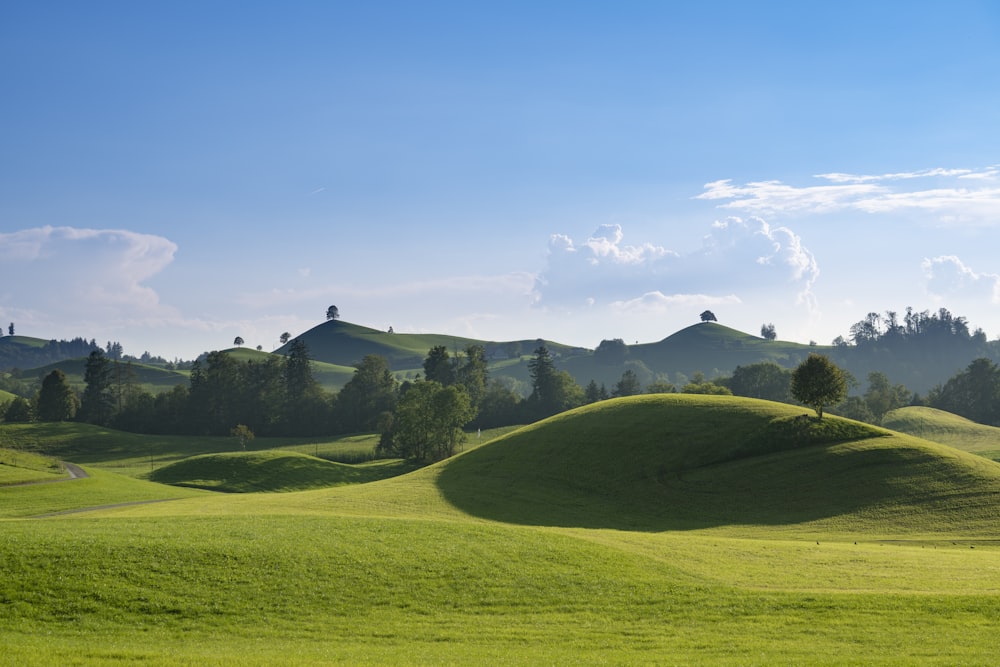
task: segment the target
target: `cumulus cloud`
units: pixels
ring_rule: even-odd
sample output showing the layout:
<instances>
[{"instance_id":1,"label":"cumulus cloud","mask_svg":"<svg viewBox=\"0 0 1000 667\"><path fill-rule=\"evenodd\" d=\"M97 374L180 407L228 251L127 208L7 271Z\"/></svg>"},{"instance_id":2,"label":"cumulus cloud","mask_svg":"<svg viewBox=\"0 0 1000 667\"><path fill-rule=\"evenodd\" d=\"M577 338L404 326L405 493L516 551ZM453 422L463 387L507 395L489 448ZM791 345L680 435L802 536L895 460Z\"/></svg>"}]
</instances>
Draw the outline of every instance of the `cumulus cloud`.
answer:
<instances>
[{"instance_id":1,"label":"cumulus cloud","mask_svg":"<svg viewBox=\"0 0 1000 667\"><path fill-rule=\"evenodd\" d=\"M578 243L559 233L550 238L548 264L535 283L535 293L539 305L564 309L585 308L602 305L629 312L647 311L660 312L671 308L741 302L746 294L787 295L790 302L813 308L815 304L811 287L820 273L815 257L803 244L799 236L786 227L773 228L762 219L733 217L712 224L704 238L702 246L683 253L669 250L659 244L623 245L624 233L619 225L603 226L584 242Z\"/></svg>"},{"instance_id":2,"label":"cumulus cloud","mask_svg":"<svg viewBox=\"0 0 1000 667\"><path fill-rule=\"evenodd\" d=\"M966 297L981 300L985 299L995 304L1000 303L1000 275L976 272L955 255L949 255L924 259L921 266L924 276L926 289L934 297Z\"/></svg>"},{"instance_id":3,"label":"cumulus cloud","mask_svg":"<svg viewBox=\"0 0 1000 667\"><path fill-rule=\"evenodd\" d=\"M951 224L997 224L1000 220L1000 172L995 165L981 169L953 169L941 168L876 175L837 173L820 174L813 177L825 182L818 185L795 186L778 181L756 181L738 185L727 179L707 183L696 199L718 201L720 208L745 211L758 214L823 213L846 210L856 210L868 213L921 212L934 216L938 221Z\"/></svg>"},{"instance_id":4,"label":"cumulus cloud","mask_svg":"<svg viewBox=\"0 0 1000 667\"><path fill-rule=\"evenodd\" d=\"M4 310L33 317L38 313L47 313L51 319L64 318L86 323L111 320L132 321L146 317L166 317L169 313L160 305L158 294L144 283L172 263L177 245L163 237L124 230L105 230L47 226L0 234L0 305Z\"/></svg>"}]
</instances>

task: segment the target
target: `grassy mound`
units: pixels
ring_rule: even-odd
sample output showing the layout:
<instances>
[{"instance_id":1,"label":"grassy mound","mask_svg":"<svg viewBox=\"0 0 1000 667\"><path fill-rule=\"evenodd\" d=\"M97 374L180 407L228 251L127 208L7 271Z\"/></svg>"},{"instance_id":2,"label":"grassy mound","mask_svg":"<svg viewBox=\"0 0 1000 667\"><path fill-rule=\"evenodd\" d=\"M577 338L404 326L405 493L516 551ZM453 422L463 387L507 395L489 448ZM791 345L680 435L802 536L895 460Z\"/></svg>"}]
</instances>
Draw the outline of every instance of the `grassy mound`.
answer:
<instances>
[{"instance_id":1,"label":"grassy mound","mask_svg":"<svg viewBox=\"0 0 1000 667\"><path fill-rule=\"evenodd\" d=\"M265 451L261 452L235 452L195 456L163 467L150 474L150 479L160 483L229 492L262 492L295 491L314 488L369 482L400 474L407 465L395 460L360 466L335 463L293 451Z\"/></svg>"},{"instance_id":2,"label":"grassy mound","mask_svg":"<svg viewBox=\"0 0 1000 667\"><path fill-rule=\"evenodd\" d=\"M1000 461L1000 428L980 424L951 413L928 407L913 406L891 411L882 422L887 428L944 444L998 461Z\"/></svg>"},{"instance_id":3,"label":"grassy mound","mask_svg":"<svg viewBox=\"0 0 1000 667\"><path fill-rule=\"evenodd\" d=\"M996 525L1000 495L1000 465L936 444L833 416L816 421L794 406L732 397L661 395L613 400L578 409L538 423L450 461L441 470L437 482L445 498L461 510L480 517L520 524L647 530L693 529L725 525L790 525L820 521L849 531L861 526L880 531L912 530L917 524L929 531L950 529L955 521L971 532L989 532Z\"/></svg>"}]
</instances>

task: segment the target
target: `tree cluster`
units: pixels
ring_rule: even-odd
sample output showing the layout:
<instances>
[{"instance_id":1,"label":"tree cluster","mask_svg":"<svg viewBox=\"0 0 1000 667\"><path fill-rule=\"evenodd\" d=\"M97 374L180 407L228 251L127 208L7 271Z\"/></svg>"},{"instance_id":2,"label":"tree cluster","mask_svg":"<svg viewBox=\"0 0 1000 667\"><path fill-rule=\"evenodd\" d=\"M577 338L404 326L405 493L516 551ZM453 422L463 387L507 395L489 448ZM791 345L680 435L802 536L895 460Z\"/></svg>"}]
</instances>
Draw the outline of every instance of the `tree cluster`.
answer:
<instances>
[{"instance_id":1,"label":"tree cluster","mask_svg":"<svg viewBox=\"0 0 1000 667\"><path fill-rule=\"evenodd\" d=\"M967 318L952 315L946 308L940 308L936 314L928 311L916 312L908 306L902 320L896 311L886 311L883 315L872 311L862 320L852 325L849 331L851 342L860 347L868 346L878 343L923 343L936 346L949 342L961 342L981 344L986 342L986 335L980 328L970 333ZM847 342L842 337L834 341L834 345L843 345Z\"/></svg>"},{"instance_id":2,"label":"tree cluster","mask_svg":"<svg viewBox=\"0 0 1000 667\"><path fill-rule=\"evenodd\" d=\"M960 372L943 384L933 389L928 396L928 402L933 407L953 413L982 424L1000 426L1000 368L993 362L985 358L977 358L970 363L966 369Z\"/></svg>"}]
</instances>

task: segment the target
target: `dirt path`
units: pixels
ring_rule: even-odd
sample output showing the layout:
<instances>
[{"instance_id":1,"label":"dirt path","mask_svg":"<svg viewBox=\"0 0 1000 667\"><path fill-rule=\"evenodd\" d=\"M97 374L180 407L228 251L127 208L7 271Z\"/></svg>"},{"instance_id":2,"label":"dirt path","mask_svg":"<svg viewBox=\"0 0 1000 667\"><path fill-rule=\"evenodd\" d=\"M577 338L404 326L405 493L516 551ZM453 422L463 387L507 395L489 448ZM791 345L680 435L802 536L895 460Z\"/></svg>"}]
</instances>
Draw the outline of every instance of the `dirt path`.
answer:
<instances>
[{"instance_id":1,"label":"dirt path","mask_svg":"<svg viewBox=\"0 0 1000 667\"><path fill-rule=\"evenodd\" d=\"M176 500L176 497L141 501L135 501L72 509L26 517L24 518L43 518L123 507L156 503ZM7 486L20 486L64 482L87 478L89 474L78 465L62 461L61 463L69 476L57 479L42 480L12 484Z\"/></svg>"},{"instance_id":2,"label":"dirt path","mask_svg":"<svg viewBox=\"0 0 1000 667\"><path fill-rule=\"evenodd\" d=\"M82 468L75 464L66 462L60 462L69 474L69 478L66 480L54 480L57 481L67 481L75 479L80 479L89 477L89 474L85 472Z\"/></svg>"},{"instance_id":3,"label":"dirt path","mask_svg":"<svg viewBox=\"0 0 1000 667\"><path fill-rule=\"evenodd\" d=\"M72 509L44 514L34 515L25 518L36 519L54 517L65 515L74 514L132 506L166 502L179 499L175 498L164 498L162 499L157 499L141 501L135 501Z\"/></svg>"},{"instance_id":4,"label":"dirt path","mask_svg":"<svg viewBox=\"0 0 1000 667\"><path fill-rule=\"evenodd\" d=\"M3 488L12 487L54 483L72 481L78 479L88 478L89 474L79 466L75 464L62 461L60 463L69 476L52 479L48 479L20 482L3 485Z\"/></svg>"}]
</instances>

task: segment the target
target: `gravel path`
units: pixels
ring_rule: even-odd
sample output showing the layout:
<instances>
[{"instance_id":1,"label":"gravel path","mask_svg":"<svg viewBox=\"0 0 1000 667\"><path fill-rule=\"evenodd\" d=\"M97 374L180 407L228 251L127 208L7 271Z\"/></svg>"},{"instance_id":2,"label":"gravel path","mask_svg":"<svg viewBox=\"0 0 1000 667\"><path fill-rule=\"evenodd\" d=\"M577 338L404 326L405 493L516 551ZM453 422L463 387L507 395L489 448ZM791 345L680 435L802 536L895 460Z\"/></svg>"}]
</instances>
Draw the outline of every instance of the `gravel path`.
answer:
<instances>
[{"instance_id":1,"label":"gravel path","mask_svg":"<svg viewBox=\"0 0 1000 667\"><path fill-rule=\"evenodd\" d=\"M88 478L89 474L79 466L75 464L62 461L60 463L69 476L53 479L49 479L21 482L5 485L4 488L9 487L54 483L70 481L78 479Z\"/></svg>"}]
</instances>

